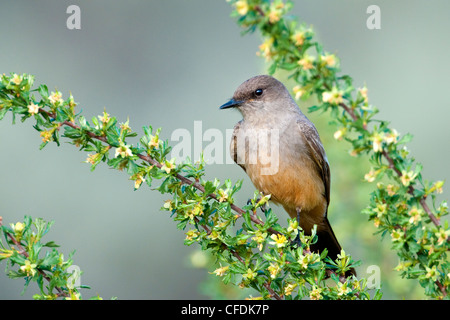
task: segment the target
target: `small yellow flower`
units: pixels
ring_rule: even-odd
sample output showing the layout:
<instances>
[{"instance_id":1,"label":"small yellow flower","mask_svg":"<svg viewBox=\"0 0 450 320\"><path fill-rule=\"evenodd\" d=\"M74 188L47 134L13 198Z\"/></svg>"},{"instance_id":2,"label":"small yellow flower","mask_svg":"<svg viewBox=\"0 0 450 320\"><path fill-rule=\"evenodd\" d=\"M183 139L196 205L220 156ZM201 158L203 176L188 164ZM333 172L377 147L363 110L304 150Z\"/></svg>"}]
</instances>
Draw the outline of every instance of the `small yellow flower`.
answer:
<instances>
[{"instance_id":1,"label":"small yellow flower","mask_svg":"<svg viewBox=\"0 0 450 320\"><path fill-rule=\"evenodd\" d=\"M353 149L349 151L350 156L354 157L358 156L358 155L360 152L360 150L358 149Z\"/></svg>"},{"instance_id":2,"label":"small yellow flower","mask_svg":"<svg viewBox=\"0 0 450 320\"><path fill-rule=\"evenodd\" d=\"M21 78L23 77L17 74L14 74L12 78L11 77L11 82L12 82L16 85L20 85L20 83L21 83L23 79Z\"/></svg>"},{"instance_id":3,"label":"small yellow flower","mask_svg":"<svg viewBox=\"0 0 450 320\"><path fill-rule=\"evenodd\" d=\"M291 38L295 43L295 45L300 46L302 46L304 44L305 38L305 33L302 31L296 31L291 37Z\"/></svg>"},{"instance_id":4,"label":"small yellow flower","mask_svg":"<svg viewBox=\"0 0 450 320\"><path fill-rule=\"evenodd\" d=\"M441 245L445 242L446 242L450 233L450 230L445 231L443 228L440 228L435 234L438 238L438 240L437 245Z\"/></svg>"},{"instance_id":5,"label":"small yellow flower","mask_svg":"<svg viewBox=\"0 0 450 320\"><path fill-rule=\"evenodd\" d=\"M175 163L174 165L175 159L171 159L170 161L165 160L165 161L161 168L163 170L167 172L165 173L170 173L172 170L176 168L176 167Z\"/></svg>"},{"instance_id":6,"label":"small yellow flower","mask_svg":"<svg viewBox=\"0 0 450 320\"><path fill-rule=\"evenodd\" d=\"M404 232L401 230L397 229L395 230L391 233L392 241L397 242L397 241L401 241L402 240L404 236Z\"/></svg>"},{"instance_id":7,"label":"small yellow flower","mask_svg":"<svg viewBox=\"0 0 450 320\"><path fill-rule=\"evenodd\" d=\"M298 233L298 223L297 219L293 219L289 221L289 227L288 225L287 231L289 234L290 235L297 235Z\"/></svg>"},{"instance_id":8,"label":"small yellow flower","mask_svg":"<svg viewBox=\"0 0 450 320\"><path fill-rule=\"evenodd\" d=\"M104 124L107 124L110 119L110 115L105 111L104 111L102 116L98 116L99 120Z\"/></svg>"},{"instance_id":9,"label":"small yellow flower","mask_svg":"<svg viewBox=\"0 0 450 320\"><path fill-rule=\"evenodd\" d=\"M375 208L374 207L374 212L377 213L377 217L380 218L387 212L387 204L385 203L381 203L383 204L377 204Z\"/></svg>"},{"instance_id":10,"label":"small yellow flower","mask_svg":"<svg viewBox=\"0 0 450 320\"><path fill-rule=\"evenodd\" d=\"M215 276L224 276L227 271L228 271L229 267L230 266L223 266L225 267L221 267L213 271L215 272L212 272L217 275Z\"/></svg>"},{"instance_id":11,"label":"small yellow flower","mask_svg":"<svg viewBox=\"0 0 450 320\"><path fill-rule=\"evenodd\" d=\"M46 142L50 141L53 133L53 131L51 130L47 131L42 131L40 134L41 138L42 136L42 141L45 142Z\"/></svg>"},{"instance_id":12,"label":"small yellow flower","mask_svg":"<svg viewBox=\"0 0 450 320\"><path fill-rule=\"evenodd\" d=\"M365 85L364 87L359 89L359 92L363 98L365 103L368 103L368 89Z\"/></svg>"},{"instance_id":13,"label":"small yellow flower","mask_svg":"<svg viewBox=\"0 0 450 320\"><path fill-rule=\"evenodd\" d=\"M440 194L443 193L443 189L444 181L438 181L435 183L436 191L436 192Z\"/></svg>"},{"instance_id":14,"label":"small yellow flower","mask_svg":"<svg viewBox=\"0 0 450 320\"><path fill-rule=\"evenodd\" d=\"M28 112L33 115L37 114L39 111L39 106L34 104L33 102L29 105L28 106Z\"/></svg>"},{"instance_id":15,"label":"small yellow flower","mask_svg":"<svg viewBox=\"0 0 450 320\"><path fill-rule=\"evenodd\" d=\"M351 290L348 286L347 282L343 283L339 282L338 285L338 296L342 296L347 294L351 292Z\"/></svg>"},{"instance_id":16,"label":"small yellow flower","mask_svg":"<svg viewBox=\"0 0 450 320\"><path fill-rule=\"evenodd\" d=\"M272 38L267 38L259 47L260 52L257 53L257 55L261 55L266 58L267 61L274 55L272 50L272 46L274 42L274 38L270 37Z\"/></svg>"},{"instance_id":17,"label":"small yellow flower","mask_svg":"<svg viewBox=\"0 0 450 320\"><path fill-rule=\"evenodd\" d=\"M337 105L343 102L343 92L339 90L335 87L333 87L332 91L324 92L322 94L322 98L323 102Z\"/></svg>"},{"instance_id":18,"label":"small yellow flower","mask_svg":"<svg viewBox=\"0 0 450 320\"><path fill-rule=\"evenodd\" d=\"M433 268L426 267L426 270L427 272L425 276L427 278L433 279L431 280L436 281L438 274L438 270L437 272L436 266L431 267Z\"/></svg>"},{"instance_id":19,"label":"small yellow flower","mask_svg":"<svg viewBox=\"0 0 450 320\"><path fill-rule=\"evenodd\" d=\"M384 140L387 144L391 144L397 142L399 134L398 133L394 128L393 130L392 130L384 136Z\"/></svg>"},{"instance_id":20,"label":"small yellow flower","mask_svg":"<svg viewBox=\"0 0 450 320\"><path fill-rule=\"evenodd\" d=\"M412 181L416 178L417 174L412 171L406 172L404 169L402 172L402 177L401 175L400 179L403 185L407 187L408 186L410 185Z\"/></svg>"},{"instance_id":21,"label":"small yellow flower","mask_svg":"<svg viewBox=\"0 0 450 320\"><path fill-rule=\"evenodd\" d=\"M135 180L134 187L134 189L138 189L145 180L143 176L141 174L137 174L137 175L134 180Z\"/></svg>"},{"instance_id":22,"label":"small yellow flower","mask_svg":"<svg viewBox=\"0 0 450 320\"><path fill-rule=\"evenodd\" d=\"M159 146L159 138L156 134L156 136L152 136L151 140L148 145L150 149L154 148L158 148Z\"/></svg>"},{"instance_id":23,"label":"small yellow flower","mask_svg":"<svg viewBox=\"0 0 450 320\"><path fill-rule=\"evenodd\" d=\"M261 252L263 245L263 244L267 236L267 234L265 231L264 234L261 230L257 230L255 233L255 235L250 239L254 241L258 244L258 248Z\"/></svg>"},{"instance_id":24,"label":"small yellow flower","mask_svg":"<svg viewBox=\"0 0 450 320\"><path fill-rule=\"evenodd\" d=\"M378 228L381 224L381 219L380 219L377 217L376 217L372 220L374 220L374 226Z\"/></svg>"},{"instance_id":25,"label":"small yellow flower","mask_svg":"<svg viewBox=\"0 0 450 320\"><path fill-rule=\"evenodd\" d=\"M412 263L410 262L399 262L399 264L393 269L396 271L402 271L407 269Z\"/></svg>"},{"instance_id":26,"label":"small yellow flower","mask_svg":"<svg viewBox=\"0 0 450 320\"><path fill-rule=\"evenodd\" d=\"M422 210L419 209L415 206L411 208L411 209L408 213L411 218L410 217L409 223L413 224L417 224L421 219L422 214Z\"/></svg>"},{"instance_id":27,"label":"small yellow flower","mask_svg":"<svg viewBox=\"0 0 450 320\"><path fill-rule=\"evenodd\" d=\"M23 272L27 274L27 276L33 276L36 274L37 270L35 269L37 265L35 264L31 264L31 263L28 259L26 260L25 261L25 265L21 266L20 269Z\"/></svg>"},{"instance_id":28,"label":"small yellow flower","mask_svg":"<svg viewBox=\"0 0 450 320\"><path fill-rule=\"evenodd\" d=\"M120 124L120 128L122 131L131 132L131 129L129 125L129 121L128 121L124 123L122 123Z\"/></svg>"},{"instance_id":29,"label":"small yellow flower","mask_svg":"<svg viewBox=\"0 0 450 320\"><path fill-rule=\"evenodd\" d=\"M270 238L275 241L271 242L270 243L270 244L275 245L279 248L285 247L288 241L287 240L285 236L281 234L272 234Z\"/></svg>"},{"instance_id":30,"label":"small yellow flower","mask_svg":"<svg viewBox=\"0 0 450 320\"><path fill-rule=\"evenodd\" d=\"M269 22L273 24L274 23L278 22L280 20L282 13L282 11L276 8L271 6L271 8L268 15L269 19Z\"/></svg>"},{"instance_id":31,"label":"small yellow flower","mask_svg":"<svg viewBox=\"0 0 450 320\"><path fill-rule=\"evenodd\" d=\"M296 261L301 265L302 269L307 269L308 267L309 262L310 262L309 256L308 254L306 255L300 255L298 260Z\"/></svg>"},{"instance_id":32,"label":"small yellow flower","mask_svg":"<svg viewBox=\"0 0 450 320\"><path fill-rule=\"evenodd\" d=\"M50 102L54 105L58 104L63 102L62 97L62 93L58 91L54 92L51 92L51 95L49 97Z\"/></svg>"},{"instance_id":33,"label":"small yellow flower","mask_svg":"<svg viewBox=\"0 0 450 320\"><path fill-rule=\"evenodd\" d=\"M249 9L249 6L246 0L240 0L236 2L235 5L237 11L241 16L246 15Z\"/></svg>"},{"instance_id":34,"label":"small yellow flower","mask_svg":"<svg viewBox=\"0 0 450 320\"><path fill-rule=\"evenodd\" d=\"M214 240L218 239L220 235L219 234L216 230L213 230L208 236L209 239Z\"/></svg>"},{"instance_id":35,"label":"small yellow flower","mask_svg":"<svg viewBox=\"0 0 450 320\"><path fill-rule=\"evenodd\" d=\"M77 104L74 100L74 99L71 93L70 92L69 99L69 106L73 109Z\"/></svg>"},{"instance_id":36,"label":"small yellow flower","mask_svg":"<svg viewBox=\"0 0 450 320\"><path fill-rule=\"evenodd\" d=\"M398 187L392 184L389 184L386 188L387 191L389 196L393 196L397 193L398 189Z\"/></svg>"},{"instance_id":37,"label":"small yellow flower","mask_svg":"<svg viewBox=\"0 0 450 320\"><path fill-rule=\"evenodd\" d=\"M173 200L168 199L170 200L166 200L164 203L163 207L168 210L170 211L173 210L172 201Z\"/></svg>"},{"instance_id":38,"label":"small yellow flower","mask_svg":"<svg viewBox=\"0 0 450 320\"><path fill-rule=\"evenodd\" d=\"M269 267L267 268L270 274L271 279L275 279L277 275L281 270L280 266L279 265L275 263L271 263Z\"/></svg>"},{"instance_id":39,"label":"small yellow flower","mask_svg":"<svg viewBox=\"0 0 450 320\"><path fill-rule=\"evenodd\" d=\"M317 288L314 284L310 293L310 299L315 300L319 300L323 297L322 296L321 294L322 290L321 288Z\"/></svg>"},{"instance_id":40,"label":"small yellow flower","mask_svg":"<svg viewBox=\"0 0 450 320\"><path fill-rule=\"evenodd\" d=\"M84 161L87 163L89 163L93 165L98 161L98 157L101 155L97 153L95 154L88 154L88 156L86 160Z\"/></svg>"},{"instance_id":41,"label":"small yellow flower","mask_svg":"<svg viewBox=\"0 0 450 320\"><path fill-rule=\"evenodd\" d=\"M370 171L368 172L370 173L365 174L364 179L369 182L373 182L376 178L378 174L378 171L375 171L372 167Z\"/></svg>"},{"instance_id":42,"label":"small yellow flower","mask_svg":"<svg viewBox=\"0 0 450 320\"><path fill-rule=\"evenodd\" d=\"M305 91L301 86L297 85L293 87L293 92L295 96L295 99L298 100L302 97L301 96L305 93Z\"/></svg>"},{"instance_id":43,"label":"small yellow flower","mask_svg":"<svg viewBox=\"0 0 450 320\"><path fill-rule=\"evenodd\" d=\"M116 159L119 155L123 158L129 157L133 155L132 152L128 146L123 144L117 148L116 149L115 153L115 157Z\"/></svg>"},{"instance_id":44,"label":"small yellow flower","mask_svg":"<svg viewBox=\"0 0 450 320\"><path fill-rule=\"evenodd\" d=\"M443 189L444 181L437 181L430 189L428 192L429 193L433 193L431 192L437 191L435 192L439 194L443 193Z\"/></svg>"},{"instance_id":45,"label":"small yellow flower","mask_svg":"<svg viewBox=\"0 0 450 320\"><path fill-rule=\"evenodd\" d=\"M382 143L384 138L384 134L376 132L375 132L371 138L371 139L373 143L373 151L376 152L382 152L383 150L383 148Z\"/></svg>"},{"instance_id":46,"label":"small yellow flower","mask_svg":"<svg viewBox=\"0 0 450 320\"><path fill-rule=\"evenodd\" d=\"M198 203L197 204L196 203L191 211L192 215L195 216L202 215L203 213L202 209L203 209L202 205Z\"/></svg>"},{"instance_id":47,"label":"small yellow flower","mask_svg":"<svg viewBox=\"0 0 450 320\"><path fill-rule=\"evenodd\" d=\"M332 68L336 66L336 56L333 54L328 54L324 56L321 56L321 61L322 59L323 63L324 61L326 66Z\"/></svg>"},{"instance_id":48,"label":"small yellow flower","mask_svg":"<svg viewBox=\"0 0 450 320\"><path fill-rule=\"evenodd\" d=\"M14 232L18 233L22 232L25 226L22 222L17 222L16 224L12 225L11 225Z\"/></svg>"},{"instance_id":49,"label":"small yellow flower","mask_svg":"<svg viewBox=\"0 0 450 320\"><path fill-rule=\"evenodd\" d=\"M308 70L313 69L313 63L314 59L313 57L306 54L305 54L303 58L298 61L298 63L303 69L304 70Z\"/></svg>"},{"instance_id":50,"label":"small yellow flower","mask_svg":"<svg viewBox=\"0 0 450 320\"><path fill-rule=\"evenodd\" d=\"M184 239L189 240L194 240L201 234L198 231L194 230L188 230L190 231L186 232L186 238Z\"/></svg>"},{"instance_id":51,"label":"small yellow flower","mask_svg":"<svg viewBox=\"0 0 450 320\"><path fill-rule=\"evenodd\" d=\"M360 290L362 289L363 281L364 280L356 280L356 279L352 281L352 289L355 290Z\"/></svg>"},{"instance_id":52,"label":"small yellow flower","mask_svg":"<svg viewBox=\"0 0 450 320\"><path fill-rule=\"evenodd\" d=\"M229 196L227 191L229 190L227 189L228 190L219 189L218 192L220 197L219 197L218 201L221 202L227 201Z\"/></svg>"},{"instance_id":53,"label":"small yellow flower","mask_svg":"<svg viewBox=\"0 0 450 320\"><path fill-rule=\"evenodd\" d=\"M288 296L292 294L293 290L297 287L297 283L289 283L289 285L288 283L286 287L285 285L284 292L287 297Z\"/></svg>"},{"instance_id":54,"label":"small yellow flower","mask_svg":"<svg viewBox=\"0 0 450 320\"><path fill-rule=\"evenodd\" d=\"M256 272L249 268L248 269L247 271L244 275L243 273L243 278L249 280L254 280L256 278L257 274Z\"/></svg>"},{"instance_id":55,"label":"small yellow flower","mask_svg":"<svg viewBox=\"0 0 450 320\"><path fill-rule=\"evenodd\" d=\"M334 133L334 138L337 140L342 140L342 139L344 136L347 130L346 128L342 128L338 130Z\"/></svg>"}]
</instances>

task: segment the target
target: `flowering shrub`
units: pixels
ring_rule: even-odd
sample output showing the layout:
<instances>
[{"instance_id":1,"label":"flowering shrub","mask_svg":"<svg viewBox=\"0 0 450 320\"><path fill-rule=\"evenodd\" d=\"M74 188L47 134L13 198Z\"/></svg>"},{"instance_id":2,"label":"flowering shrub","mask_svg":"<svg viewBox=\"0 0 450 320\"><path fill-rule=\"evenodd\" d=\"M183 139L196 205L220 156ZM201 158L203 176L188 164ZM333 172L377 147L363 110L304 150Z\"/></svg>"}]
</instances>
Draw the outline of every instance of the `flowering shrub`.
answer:
<instances>
[{"instance_id":1,"label":"flowering shrub","mask_svg":"<svg viewBox=\"0 0 450 320\"><path fill-rule=\"evenodd\" d=\"M315 230L311 236L306 236L293 218L281 223L270 208L265 207L270 197L255 193L246 206L238 207L233 197L241 188L242 181L209 181L204 179L205 164L203 160L195 164L188 161L178 164L168 158L171 148L161 137L161 129L155 130L150 126L143 128L143 135L137 144L130 140L138 135L131 130L129 120L120 123L105 111L89 121L75 109L77 104L71 94L65 100L61 91L49 92L45 84L34 88L34 77L30 74L1 75L0 90L0 121L8 111L23 121L34 120L36 129L42 138L41 149L51 142L59 143L61 139L67 139L81 150L88 153L86 161L93 170L101 163L125 172L133 182L134 189L139 189L144 185L155 187L158 191L171 197L161 206L177 223L177 227L186 234L185 245L198 244L202 249L211 252L220 266L212 272L226 283L255 289L259 294L256 298L269 299L360 299L381 298L379 290L371 297L368 292L367 280L344 276L346 272L358 264L343 250L336 261L329 260L324 252L320 255L310 251L310 246L316 239ZM264 38L258 52L270 65L268 71L271 75L278 70L286 71L296 84L291 90L296 99L307 99L315 95L318 103L309 110L329 112L339 126L333 137L350 143L352 156L369 155L372 168L364 177L367 182L376 184L369 203L364 212L381 232L391 236L392 246L399 256L398 270L403 277L417 279L430 297L440 299L448 296L450 271L447 256L450 230L447 223L441 223L441 217L449 213L446 203L434 204L435 195L442 191L443 181L427 182L421 176L421 166L415 163L404 145L410 140L410 135L401 136L384 121L373 121L378 110L369 103L367 87L354 89L351 77L339 74L339 59L326 51L314 39L314 32L286 14L293 5L290 1L247 0L231 1L234 8L232 15L246 32L259 30ZM42 243L41 239L47 232L51 224L26 216L25 221L1 227L6 240L0 243L0 260L8 260L9 277L27 279L26 284L36 281L41 291L35 298L81 298L80 290L70 282L71 275L66 271L72 260L65 261L52 242ZM40 258L41 250L46 247L52 249ZM257 213L260 207L264 207L262 216Z\"/></svg>"}]
</instances>

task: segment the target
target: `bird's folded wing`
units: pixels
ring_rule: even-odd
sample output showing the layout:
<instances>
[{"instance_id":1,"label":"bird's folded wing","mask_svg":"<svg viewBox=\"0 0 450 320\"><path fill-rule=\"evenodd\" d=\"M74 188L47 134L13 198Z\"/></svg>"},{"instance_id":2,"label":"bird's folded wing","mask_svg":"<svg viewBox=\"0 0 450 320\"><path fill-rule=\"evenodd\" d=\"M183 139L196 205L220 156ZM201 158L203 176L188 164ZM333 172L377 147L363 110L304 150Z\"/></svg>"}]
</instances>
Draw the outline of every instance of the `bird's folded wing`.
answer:
<instances>
[{"instance_id":1,"label":"bird's folded wing","mask_svg":"<svg viewBox=\"0 0 450 320\"><path fill-rule=\"evenodd\" d=\"M325 193L324 195L328 205L330 201L330 170L328 162L325 151L322 144L318 133L316 129L312 123L304 121L297 121L298 127L300 132L303 136L310 153L311 158L313 159L316 165L317 171L319 175L322 179L324 183L325 189Z\"/></svg>"}]
</instances>

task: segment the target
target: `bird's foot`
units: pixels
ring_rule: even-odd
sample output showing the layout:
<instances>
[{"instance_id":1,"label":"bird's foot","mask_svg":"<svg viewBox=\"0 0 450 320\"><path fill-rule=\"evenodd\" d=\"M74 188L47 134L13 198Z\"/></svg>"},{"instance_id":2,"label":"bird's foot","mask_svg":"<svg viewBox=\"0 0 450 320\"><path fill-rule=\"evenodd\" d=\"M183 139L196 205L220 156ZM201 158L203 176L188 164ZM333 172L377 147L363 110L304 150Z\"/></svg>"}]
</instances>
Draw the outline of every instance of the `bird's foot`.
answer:
<instances>
[{"instance_id":1,"label":"bird's foot","mask_svg":"<svg viewBox=\"0 0 450 320\"><path fill-rule=\"evenodd\" d=\"M293 248L298 248L302 246L302 241L301 241L299 233L297 233L296 237L292 240L290 242L290 246Z\"/></svg>"}]
</instances>

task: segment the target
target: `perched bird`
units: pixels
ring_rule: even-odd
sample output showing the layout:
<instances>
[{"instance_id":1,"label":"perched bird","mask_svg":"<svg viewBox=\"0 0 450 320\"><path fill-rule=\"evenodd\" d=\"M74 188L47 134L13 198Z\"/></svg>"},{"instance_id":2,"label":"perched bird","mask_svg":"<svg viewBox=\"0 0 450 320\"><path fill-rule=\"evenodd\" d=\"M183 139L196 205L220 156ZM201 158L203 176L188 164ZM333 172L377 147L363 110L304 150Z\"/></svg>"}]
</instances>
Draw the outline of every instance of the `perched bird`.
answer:
<instances>
[{"instance_id":1,"label":"perched bird","mask_svg":"<svg viewBox=\"0 0 450 320\"><path fill-rule=\"evenodd\" d=\"M273 77L266 75L260 75L249 79L241 84L236 90L231 100L221 106L220 109L237 108L244 118L235 125L230 147L231 155L236 163L242 167L258 190L267 195L271 195L271 201L282 206L292 218L297 218L300 226L306 234L311 234L312 227L317 224L317 231L318 241L311 246L311 250L320 252L326 248L331 259L335 260L341 251L341 247L331 227L327 217L327 213L330 200L330 169L326 154L318 133L314 125L301 111L284 85Z\"/></svg>"}]
</instances>

